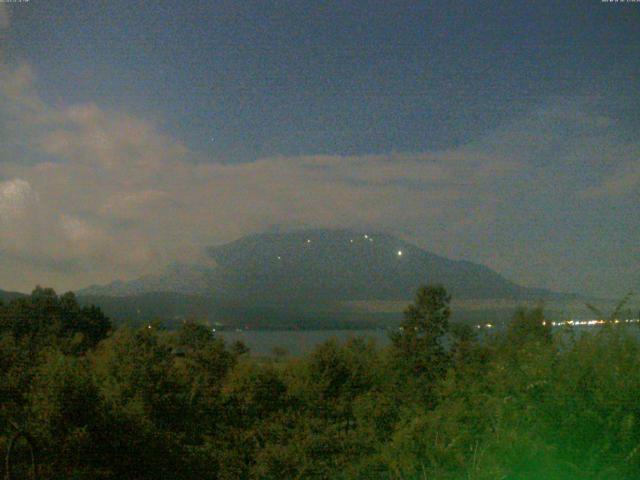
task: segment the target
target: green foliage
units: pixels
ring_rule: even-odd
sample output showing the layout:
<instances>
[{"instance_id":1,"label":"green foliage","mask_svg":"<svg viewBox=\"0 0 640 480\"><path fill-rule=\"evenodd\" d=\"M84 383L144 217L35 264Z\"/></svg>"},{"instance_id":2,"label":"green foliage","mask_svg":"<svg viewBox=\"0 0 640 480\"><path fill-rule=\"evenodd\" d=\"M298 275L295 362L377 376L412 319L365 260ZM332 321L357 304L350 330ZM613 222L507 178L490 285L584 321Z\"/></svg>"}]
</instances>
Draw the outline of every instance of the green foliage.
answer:
<instances>
[{"instance_id":1,"label":"green foliage","mask_svg":"<svg viewBox=\"0 0 640 480\"><path fill-rule=\"evenodd\" d=\"M43 478L66 479L397 479L491 480L496 479L640 479L640 343L631 327L611 325L588 335L566 330L553 333L541 309L518 310L504 333L479 340L470 327L449 324L449 296L442 287L422 287L405 315L403 326L386 349L360 338L325 342L304 358L282 356L275 360L252 357L242 345L228 346L206 326L187 321L176 332L164 331L155 323L139 329L121 328L109 335L100 311L80 308L71 294L59 297L51 290L37 289L31 297L0 306L0 454L6 454L10 439L19 431L28 434L37 448L37 462ZM25 442L13 451L14 472L27 472L29 457Z\"/></svg>"},{"instance_id":2,"label":"green foliage","mask_svg":"<svg viewBox=\"0 0 640 480\"><path fill-rule=\"evenodd\" d=\"M517 309L507 330L507 341L515 345L519 345L531 341L550 342L552 337L551 333L552 329L551 322L546 320L544 314L543 309L540 307L528 310L522 307Z\"/></svg>"},{"instance_id":3,"label":"green foliage","mask_svg":"<svg viewBox=\"0 0 640 480\"><path fill-rule=\"evenodd\" d=\"M29 297L14 300L7 305L0 305L0 334L11 334L17 341L26 340L29 344L29 348L38 349L48 345L59 344L71 352L80 353L96 345L100 340L104 339L111 328L111 323L99 308L93 306L81 307L78 303L74 294L69 292L61 296L56 295L54 290L37 287Z\"/></svg>"},{"instance_id":4,"label":"green foliage","mask_svg":"<svg viewBox=\"0 0 640 480\"><path fill-rule=\"evenodd\" d=\"M433 386L445 373L449 363L449 356L444 341L449 330L450 304L451 297L442 285L429 285L418 289L414 303L404 311L404 318L399 331L391 335L393 353L395 357L395 363L401 374L398 378L402 383L397 388L406 388L408 393L413 392L419 395L422 400L430 404L435 402Z\"/></svg>"}]
</instances>

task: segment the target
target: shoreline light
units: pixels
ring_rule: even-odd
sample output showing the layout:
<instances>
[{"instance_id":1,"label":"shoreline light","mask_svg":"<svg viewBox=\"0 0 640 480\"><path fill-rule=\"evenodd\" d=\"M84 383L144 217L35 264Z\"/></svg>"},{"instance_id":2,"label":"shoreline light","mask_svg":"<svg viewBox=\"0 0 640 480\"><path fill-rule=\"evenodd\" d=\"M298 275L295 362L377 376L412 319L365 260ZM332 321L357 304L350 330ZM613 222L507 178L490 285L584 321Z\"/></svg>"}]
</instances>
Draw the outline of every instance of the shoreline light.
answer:
<instances>
[{"instance_id":1,"label":"shoreline light","mask_svg":"<svg viewBox=\"0 0 640 480\"><path fill-rule=\"evenodd\" d=\"M571 326L572 327L576 326L593 327L601 326L607 324L611 324L615 325L622 324L636 324L640 323L640 318L628 318L626 319L614 319L612 320L596 319L581 320L571 319L563 321L550 321L552 322L542 321L542 325L550 324L553 327ZM482 328L491 328L495 325L488 323L484 324L476 324L475 327L479 329Z\"/></svg>"}]
</instances>

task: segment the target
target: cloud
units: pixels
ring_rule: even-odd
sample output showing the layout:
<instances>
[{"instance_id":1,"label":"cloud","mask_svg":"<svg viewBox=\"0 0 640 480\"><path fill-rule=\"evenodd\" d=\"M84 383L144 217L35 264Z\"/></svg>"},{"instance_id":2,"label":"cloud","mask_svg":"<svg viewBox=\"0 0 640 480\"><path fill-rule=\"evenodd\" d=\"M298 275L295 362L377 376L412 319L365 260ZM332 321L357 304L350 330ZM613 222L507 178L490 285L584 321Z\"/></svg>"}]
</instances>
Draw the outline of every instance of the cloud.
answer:
<instances>
[{"instance_id":1,"label":"cloud","mask_svg":"<svg viewBox=\"0 0 640 480\"><path fill-rule=\"evenodd\" d=\"M14 179L8 181L0 182L0 222L3 224L10 224L17 218L23 215L28 205L35 197L30 184L22 179Z\"/></svg>"},{"instance_id":2,"label":"cloud","mask_svg":"<svg viewBox=\"0 0 640 480\"><path fill-rule=\"evenodd\" d=\"M185 144L161 131L153 121L91 103L53 106L42 100L34 88L35 74L27 64L5 71L0 77L0 119L7 127L0 143L0 260L0 282L24 289L52 279L66 289L135 276L163 268L168 262L197 259L205 247L271 228L328 227L362 228L397 233L443 254L471 256L508 271L510 265L495 263L499 249L529 248L495 226L521 222L532 210L538 214L557 196L557 206L579 204L581 196L613 196L635 191L640 180L637 145L621 142L615 135L617 121L609 116L587 110L574 103L539 108L468 145L439 151L354 156L320 155L263 158L247 163L219 163L189 149ZM480 251L491 252L487 257L476 257ZM17 270L24 278L15 281Z\"/></svg>"},{"instance_id":3,"label":"cloud","mask_svg":"<svg viewBox=\"0 0 640 480\"><path fill-rule=\"evenodd\" d=\"M0 31L4 30L9 28L10 25L9 14L7 6L5 3L0 3Z\"/></svg>"},{"instance_id":4,"label":"cloud","mask_svg":"<svg viewBox=\"0 0 640 480\"><path fill-rule=\"evenodd\" d=\"M640 144L629 144L619 150L613 169L597 184L592 186L584 191L581 195L585 198L599 199L609 197L621 197L640 194Z\"/></svg>"},{"instance_id":5,"label":"cloud","mask_svg":"<svg viewBox=\"0 0 640 480\"><path fill-rule=\"evenodd\" d=\"M3 115L19 128L22 143L27 145L27 155L17 160L0 149L0 178L14 179L3 182L8 196L32 195L41 199L29 213L30 222L3 231L0 248L15 258L49 258L57 265L73 265L74 271L99 276L102 281L117 276L133 276L156 269L173 260L194 258L206 246L272 227L364 227L379 230L411 230L412 226L427 222L444 222L466 230L492 216L496 182L513 172L517 165L508 159L463 149L437 152L360 156L319 155L265 158L248 163L230 164L208 161L159 130L152 122L118 111L110 111L91 103L56 107L45 104L33 90L34 72L27 66L20 66L4 77L0 85L3 96Z\"/></svg>"}]
</instances>

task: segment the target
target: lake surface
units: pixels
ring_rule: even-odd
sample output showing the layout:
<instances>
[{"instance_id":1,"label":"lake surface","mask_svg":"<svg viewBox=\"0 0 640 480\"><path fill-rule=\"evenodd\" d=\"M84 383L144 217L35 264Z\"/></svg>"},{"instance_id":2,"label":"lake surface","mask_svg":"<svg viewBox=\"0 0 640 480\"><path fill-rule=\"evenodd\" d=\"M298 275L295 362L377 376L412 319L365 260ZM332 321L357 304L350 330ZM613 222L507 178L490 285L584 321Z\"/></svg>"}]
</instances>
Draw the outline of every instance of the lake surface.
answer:
<instances>
[{"instance_id":1,"label":"lake surface","mask_svg":"<svg viewBox=\"0 0 640 480\"><path fill-rule=\"evenodd\" d=\"M282 347L291 355L295 356L309 353L315 346L333 338L342 341L355 337L363 337L373 339L380 346L386 345L390 342L387 330L376 329L378 330L289 330L279 331L257 330L227 331L217 332L216 335L224 339L228 344L240 340L247 346L253 355L272 355L274 348Z\"/></svg>"},{"instance_id":2,"label":"lake surface","mask_svg":"<svg viewBox=\"0 0 640 480\"><path fill-rule=\"evenodd\" d=\"M342 342L352 337L362 337L373 339L379 347L390 344L389 334L390 330L378 329L370 329L366 330L253 330L231 331L220 331L215 334L224 339L228 344L240 340L248 347L253 355L274 355L274 348L284 348L289 355L297 356L309 353L315 346L333 338ZM602 326L598 325L585 325L577 324L573 326L573 331L578 335L587 332L595 332ZM499 326L488 329L484 328L477 332L480 338L486 335L498 334L505 326ZM640 338L640 320L636 319L626 320L636 325L628 325L629 331ZM554 325L554 331L560 331L560 326Z\"/></svg>"}]
</instances>

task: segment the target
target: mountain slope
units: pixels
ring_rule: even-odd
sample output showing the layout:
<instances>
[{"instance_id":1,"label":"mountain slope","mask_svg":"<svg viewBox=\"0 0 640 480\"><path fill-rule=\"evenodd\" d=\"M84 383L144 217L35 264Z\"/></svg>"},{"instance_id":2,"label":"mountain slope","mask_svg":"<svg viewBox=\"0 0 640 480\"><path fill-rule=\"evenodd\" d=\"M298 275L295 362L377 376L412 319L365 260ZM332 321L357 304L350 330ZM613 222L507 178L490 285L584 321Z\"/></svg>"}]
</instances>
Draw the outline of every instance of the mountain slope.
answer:
<instances>
[{"instance_id":1,"label":"mountain slope","mask_svg":"<svg viewBox=\"0 0 640 480\"><path fill-rule=\"evenodd\" d=\"M207 248L207 265L172 264L159 274L149 275L127 282L118 281L105 286L93 286L77 292L81 302L99 305L113 320L141 323L160 318L167 325L174 325L187 318L203 319L228 326L259 328L360 328L364 325L386 325L401 318L401 310L412 298L418 286L429 283L443 283L458 304L455 314L458 320L473 322L489 317L495 320L508 318L517 304L540 300L561 301L577 297L517 285L485 266L466 261L455 261L426 251L391 236L343 230L314 230L283 234L261 234L244 237L228 244Z\"/></svg>"},{"instance_id":2,"label":"mountain slope","mask_svg":"<svg viewBox=\"0 0 640 480\"><path fill-rule=\"evenodd\" d=\"M78 295L87 296L97 296L120 297L160 292L168 292L186 295L208 295L211 291L211 282L215 280L216 272L207 266L180 264L174 263L165 268L161 273L146 275L131 281L126 281L117 280L107 285L93 285L78 291Z\"/></svg>"},{"instance_id":3,"label":"mountain slope","mask_svg":"<svg viewBox=\"0 0 640 480\"><path fill-rule=\"evenodd\" d=\"M15 292L0 290L0 301L4 303L7 303L13 300L19 298L24 297L27 295L26 294Z\"/></svg>"},{"instance_id":4,"label":"mountain slope","mask_svg":"<svg viewBox=\"0 0 640 480\"><path fill-rule=\"evenodd\" d=\"M425 251L388 235L359 233L346 231L316 230L286 234L263 234L246 237L223 246L210 248L209 253L218 266L219 286L238 297L256 301L269 299L273 301L386 300L411 298L416 288L421 284L435 282L443 283L454 296L481 298L511 298L526 295L527 290L507 280L487 267L464 261L454 261Z\"/></svg>"},{"instance_id":5,"label":"mountain slope","mask_svg":"<svg viewBox=\"0 0 640 480\"><path fill-rule=\"evenodd\" d=\"M472 262L451 260L423 250L389 235L361 233L343 230L314 230L283 234L261 234L244 237L236 241L207 250L216 267L173 265L158 275L151 275L129 282L114 282L106 286L93 286L80 291L80 295L103 296L124 296L158 292L168 292L217 298L226 301L243 301L259 304L276 304L286 302L320 303L357 300L401 300L410 299L418 285L435 282L442 283L456 298L510 299L551 297L552 292L524 288L508 280L489 268Z\"/></svg>"}]
</instances>

